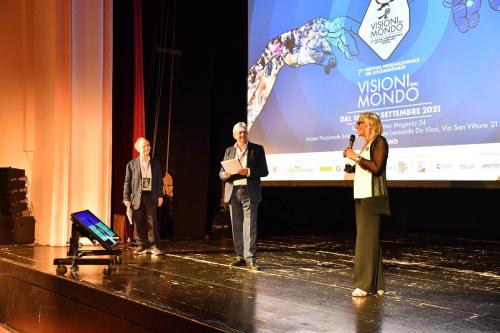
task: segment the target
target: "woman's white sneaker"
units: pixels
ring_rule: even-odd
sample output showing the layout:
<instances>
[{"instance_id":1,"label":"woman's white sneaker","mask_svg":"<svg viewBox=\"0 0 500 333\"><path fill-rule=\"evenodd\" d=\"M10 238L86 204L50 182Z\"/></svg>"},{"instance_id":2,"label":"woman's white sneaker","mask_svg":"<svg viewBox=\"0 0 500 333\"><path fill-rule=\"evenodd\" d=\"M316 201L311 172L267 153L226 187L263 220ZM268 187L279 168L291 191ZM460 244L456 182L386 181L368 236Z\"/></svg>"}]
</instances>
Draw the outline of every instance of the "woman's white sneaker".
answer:
<instances>
[{"instance_id":1,"label":"woman's white sneaker","mask_svg":"<svg viewBox=\"0 0 500 333\"><path fill-rule=\"evenodd\" d=\"M352 292L352 296L355 297L363 297L367 295L367 292L364 291L358 288L357 288Z\"/></svg>"}]
</instances>

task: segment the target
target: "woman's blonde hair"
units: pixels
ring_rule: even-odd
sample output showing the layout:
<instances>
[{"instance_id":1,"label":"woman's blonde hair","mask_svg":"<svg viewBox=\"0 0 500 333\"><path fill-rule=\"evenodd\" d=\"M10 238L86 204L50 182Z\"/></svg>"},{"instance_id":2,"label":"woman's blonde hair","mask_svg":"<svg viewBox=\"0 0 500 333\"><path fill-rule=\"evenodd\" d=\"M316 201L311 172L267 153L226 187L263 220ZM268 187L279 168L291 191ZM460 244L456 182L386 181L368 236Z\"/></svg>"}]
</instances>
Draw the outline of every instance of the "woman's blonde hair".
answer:
<instances>
[{"instance_id":1,"label":"woman's blonde hair","mask_svg":"<svg viewBox=\"0 0 500 333\"><path fill-rule=\"evenodd\" d=\"M371 112L364 112L359 115L360 120L365 122L366 126L366 137L369 141L370 140L383 133L383 126L378 115L378 114Z\"/></svg>"}]
</instances>

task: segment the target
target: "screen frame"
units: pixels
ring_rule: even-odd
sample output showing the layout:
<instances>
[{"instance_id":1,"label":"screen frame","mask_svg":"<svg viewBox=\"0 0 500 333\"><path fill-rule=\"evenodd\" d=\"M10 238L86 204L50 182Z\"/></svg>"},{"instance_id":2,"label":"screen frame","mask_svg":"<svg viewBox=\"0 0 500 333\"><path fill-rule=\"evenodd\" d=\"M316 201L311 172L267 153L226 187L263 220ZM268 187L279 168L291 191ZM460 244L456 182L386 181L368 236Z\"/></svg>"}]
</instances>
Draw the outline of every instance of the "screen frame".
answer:
<instances>
[{"instance_id":1,"label":"screen frame","mask_svg":"<svg viewBox=\"0 0 500 333\"><path fill-rule=\"evenodd\" d=\"M414 180L398 180L392 181L388 180L387 182L389 188L446 188L469 189L500 189L500 181L441 181L430 181L424 180L420 181ZM261 183L263 187L353 187L353 180L333 180L329 181L321 180L293 180L267 181L263 178Z\"/></svg>"},{"instance_id":2,"label":"screen frame","mask_svg":"<svg viewBox=\"0 0 500 333\"><path fill-rule=\"evenodd\" d=\"M409 179L402 179L396 176L394 180L388 180L388 186L395 188L428 188L491 189L500 189L500 177L497 173L487 177L481 177L481 170L471 170L476 174L469 177L461 177L461 175L452 176L445 170L441 170L439 175L428 177L414 177L410 175ZM301 19L288 26L280 23L266 25L265 33L257 36L267 36L262 39L257 38L259 45L252 54L251 50L252 46L251 41L252 31L252 16L256 15L254 11L257 1L251 1L247 7L247 69L251 68L252 64L255 64L258 57L268 44L260 43L264 40L268 42L275 39L284 32L298 27L307 23L307 19ZM352 187L352 181L336 179L325 179L326 177L317 177L321 179L299 179L301 174L297 173L294 177L277 177L270 180L262 179L262 185L265 187L312 187L316 186L323 187ZM469 143L472 145L488 143L500 143L500 142L485 142L475 143ZM289 154L286 152L282 153L278 151L270 155ZM248 98L248 82L249 75L247 75L247 100ZM267 146L259 140L255 139L255 142ZM272 17L268 12L265 17ZM248 101L247 103L247 117L248 115ZM441 146L446 146L449 144L445 143ZM461 36L467 36L463 34L457 34ZM431 145L427 147L438 147ZM253 135L250 130L250 137ZM442 5L437 5L440 9ZM251 122L247 118L247 123ZM387 178L392 178L390 174ZM458 32L453 30L455 34ZM338 172L335 176L339 176Z\"/></svg>"}]
</instances>

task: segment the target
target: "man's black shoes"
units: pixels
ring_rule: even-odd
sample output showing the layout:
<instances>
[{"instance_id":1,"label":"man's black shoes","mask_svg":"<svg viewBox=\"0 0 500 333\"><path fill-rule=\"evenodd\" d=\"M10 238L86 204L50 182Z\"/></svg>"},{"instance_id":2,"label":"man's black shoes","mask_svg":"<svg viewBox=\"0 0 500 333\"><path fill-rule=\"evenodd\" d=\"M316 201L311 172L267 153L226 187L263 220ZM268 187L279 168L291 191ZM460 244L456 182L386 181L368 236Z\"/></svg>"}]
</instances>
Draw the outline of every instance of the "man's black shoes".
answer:
<instances>
[{"instance_id":1,"label":"man's black shoes","mask_svg":"<svg viewBox=\"0 0 500 333\"><path fill-rule=\"evenodd\" d=\"M259 266L257 265L255 261L252 261L247 264L247 268L250 270L257 271L259 270Z\"/></svg>"},{"instance_id":2,"label":"man's black shoes","mask_svg":"<svg viewBox=\"0 0 500 333\"><path fill-rule=\"evenodd\" d=\"M240 258L239 258L234 261L230 263L230 266L237 267L242 267L246 266L246 261L244 259Z\"/></svg>"}]
</instances>

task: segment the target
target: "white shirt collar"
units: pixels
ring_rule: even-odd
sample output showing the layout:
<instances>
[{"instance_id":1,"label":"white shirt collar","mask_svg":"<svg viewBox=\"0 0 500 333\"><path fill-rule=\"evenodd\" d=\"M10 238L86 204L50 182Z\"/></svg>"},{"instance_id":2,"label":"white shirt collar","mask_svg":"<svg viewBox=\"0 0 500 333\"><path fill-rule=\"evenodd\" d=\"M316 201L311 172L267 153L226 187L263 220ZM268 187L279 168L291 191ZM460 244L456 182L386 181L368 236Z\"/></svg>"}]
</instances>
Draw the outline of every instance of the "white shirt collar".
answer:
<instances>
[{"instance_id":1,"label":"white shirt collar","mask_svg":"<svg viewBox=\"0 0 500 333\"><path fill-rule=\"evenodd\" d=\"M234 145L234 147L240 151L241 153L241 151L245 151L247 149L248 145L248 140L247 143L240 148L240 146L239 148L237 141Z\"/></svg>"}]
</instances>

